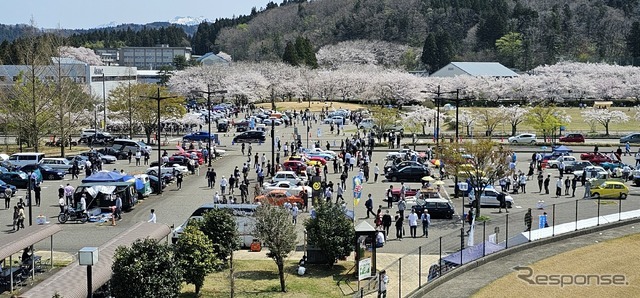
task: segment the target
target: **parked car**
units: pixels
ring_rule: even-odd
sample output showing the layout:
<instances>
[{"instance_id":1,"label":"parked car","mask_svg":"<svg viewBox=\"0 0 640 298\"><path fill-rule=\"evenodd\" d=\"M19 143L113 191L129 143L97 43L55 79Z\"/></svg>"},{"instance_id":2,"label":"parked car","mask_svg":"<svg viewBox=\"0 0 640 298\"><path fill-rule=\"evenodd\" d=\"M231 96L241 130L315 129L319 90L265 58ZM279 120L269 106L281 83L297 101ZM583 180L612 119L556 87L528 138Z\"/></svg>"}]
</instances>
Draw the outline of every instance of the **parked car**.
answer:
<instances>
[{"instance_id":1,"label":"parked car","mask_svg":"<svg viewBox=\"0 0 640 298\"><path fill-rule=\"evenodd\" d=\"M258 203L269 204L278 206L282 206L286 202L293 204L297 204L301 207L304 207L304 200L300 197L292 194L285 190L272 190L266 194L255 197L255 202Z\"/></svg>"},{"instance_id":2,"label":"parked car","mask_svg":"<svg viewBox=\"0 0 640 298\"><path fill-rule=\"evenodd\" d=\"M635 186L640 186L640 171L639 169L635 169L637 170L632 171L632 179Z\"/></svg>"},{"instance_id":3,"label":"parked car","mask_svg":"<svg viewBox=\"0 0 640 298\"><path fill-rule=\"evenodd\" d=\"M386 174L387 172L391 171L395 171L403 168L407 166L423 166L428 169L429 168L425 165L419 162L415 161L403 161L399 163L394 163L391 161L387 161L384 166L383 172Z\"/></svg>"},{"instance_id":4,"label":"parked car","mask_svg":"<svg viewBox=\"0 0 640 298\"><path fill-rule=\"evenodd\" d=\"M640 143L640 133L633 133L626 136L621 137L620 139L620 143L627 143L625 142L634 143Z\"/></svg>"},{"instance_id":5,"label":"parked car","mask_svg":"<svg viewBox=\"0 0 640 298\"><path fill-rule=\"evenodd\" d=\"M103 163L108 164L112 164L116 162L117 160L117 158L116 157L111 155L107 155L97 152L84 152L79 154L85 156L90 157L94 156L101 159Z\"/></svg>"},{"instance_id":6,"label":"parked car","mask_svg":"<svg viewBox=\"0 0 640 298\"><path fill-rule=\"evenodd\" d=\"M264 142L266 141L266 137L264 131L253 130L251 131L246 131L240 134L235 136L232 141L237 144L238 143L259 143Z\"/></svg>"},{"instance_id":7,"label":"parked car","mask_svg":"<svg viewBox=\"0 0 640 298\"><path fill-rule=\"evenodd\" d=\"M626 199L629 193L629 189L624 183L617 181L604 181L601 185L593 186L590 190L590 197L596 199L601 198L622 199Z\"/></svg>"},{"instance_id":8,"label":"parked car","mask_svg":"<svg viewBox=\"0 0 640 298\"><path fill-rule=\"evenodd\" d=\"M611 162L612 160L607 155L600 153L596 153L590 152L592 153L584 153L580 155L580 159L589 161L594 164L599 164L605 162Z\"/></svg>"},{"instance_id":9,"label":"parked car","mask_svg":"<svg viewBox=\"0 0 640 298\"><path fill-rule=\"evenodd\" d=\"M526 134L522 134L515 136L513 136L508 138L508 142L513 144L522 143L536 143L536 134L532 134L524 133Z\"/></svg>"},{"instance_id":10,"label":"parked car","mask_svg":"<svg viewBox=\"0 0 640 298\"><path fill-rule=\"evenodd\" d=\"M577 170L573 172L574 175L580 177L583 175L583 172L586 172L586 179L592 179L590 178L601 179L607 179L609 175L607 171L603 168L599 166L588 166L581 170Z\"/></svg>"},{"instance_id":11,"label":"parked car","mask_svg":"<svg viewBox=\"0 0 640 298\"><path fill-rule=\"evenodd\" d=\"M311 187L295 184L292 183L288 181L277 181L279 182L274 182L270 183L266 182L263 184L263 188L265 191L278 190L283 190L288 191L293 194L298 194L302 191L306 189L308 194L311 194L312 190Z\"/></svg>"},{"instance_id":12,"label":"parked car","mask_svg":"<svg viewBox=\"0 0 640 298\"><path fill-rule=\"evenodd\" d=\"M500 193L492 186L487 186L482 192L480 196L480 202L481 206L490 206L499 207L500 203L498 200L498 196ZM507 208L511 208L514 206L514 202L513 198L509 195L505 193L505 203ZM475 196L472 189L469 194L468 201L469 204L473 204L475 200Z\"/></svg>"},{"instance_id":13,"label":"parked car","mask_svg":"<svg viewBox=\"0 0 640 298\"><path fill-rule=\"evenodd\" d=\"M402 158L408 154L412 154L416 152L408 148L404 148L396 152L391 152L387 153L386 158L386 160L394 160L400 158Z\"/></svg>"},{"instance_id":14,"label":"parked car","mask_svg":"<svg viewBox=\"0 0 640 298\"><path fill-rule=\"evenodd\" d=\"M110 134L106 132L99 132L97 133L88 135L85 139L81 138L79 142L85 142L88 144L98 144L100 145L112 143L114 141L114 137Z\"/></svg>"},{"instance_id":15,"label":"parked car","mask_svg":"<svg viewBox=\"0 0 640 298\"><path fill-rule=\"evenodd\" d=\"M295 172L291 171L279 171L273 176L271 180L272 182L276 182L285 181L295 185L299 183L302 183L302 179L298 177L298 176Z\"/></svg>"},{"instance_id":16,"label":"parked car","mask_svg":"<svg viewBox=\"0 0 640 298\"><path fill-rule=\"evenodd\" d=\"M454 206L450 200L445 199L436 191L431 188L423 189L415 196L411 197L407 197L407 209L415 209L415 210L419 218L426 208L433 219L441 218L448 219L452 219L455 212Z\"/></svg>"},{"instance_id":17,"label":"parked car","mask_svg":"<svg viewBox=\"0 0 640 298\"><path fill-rule=\"evenodd\" d=\"M124 160L128 159L128 152L123 151L110 147L106 147L108 148L102 148L97 150L98 153L100 153L104 155L110 155L116 157L116 159L120 160ZM132 158L135 158L135 151L133 151L132 154Z\"/></svg>"},{"instance_id":18,"label":"parked car","mask_svg":"<svg viewBox=\"0 0 640 298\"><path fill-rule=\"evenodd\" d=\"M550 160L547 162L547 166L550 168L558 168L560 164L560 163L564 163L565 166L570 163L575 162L578 160L573 156L567 155L563 156L561 156L554 160Z\"/></svg>"},{"instance_id":19,"label":"parked car","mask_svg":"<svg viewBox=\"0 0 640 298\"><path fill-rule=\"evenodd\" d=\"M187 167L178 165L179 164L166 164L162 166L161 167L161 173L162 175L166 174L170 174L173 175L174 171L178 171L183 173L184 174L188 173L188 171ZM154 167L150 167L144 172L148 175L153 176L157 176L157 172L158 168L157 165Z\"/></svg>"},{"instance_id":20,"label":"parked car","mask_svg":"<svg viewBox=\"0 0 640 298\"><path fill-rule=\"evenodd\" d=\"M200 131L199 132L195 132L190 134L184 135L182 139L185 141L195 141L193 142L201 141L205 142L206 141L208 142L209 139L214 140L215 136L211 134L211 136L208 132Z\"/></svg>"},{"instance_id":21,"label":"parked car","mask_svg":"<svg viewBox=\"0 0 640 298\"><path fill-rule=\"evenodd\" d=\"M163 190L166 186L166 184L164 180L158 180L158 177L156 176L148 176L150 180L150 185L153 193L159 193L159 189L161 186Z\"/></svg>"},{"instance_id":22,"label":"parked car","mask_svg":"<svg viewBox=\"0 0 640 298\"><path fill-rule=\"evenodd\" d=\"M621 162L616 160L617 161L605 162L600 163L600 166L606 170L610 170L613 171L617 168L622 168L626 165L625 164Z\"/></svg>"},{"instance_id":23,"label":"parked car","mask_svg":"<svg viewBox=\"0 0 640 298\"><path fill-rule=\"evenodd\" d=\"M575 171L579 171L584 169L584 168L589 166L593 166L593 164L591 162L587 161L574 161L576 162L568 163L565 166L565 172L570 173L575 173Z\"/></svg>"},{"instance_id":24,"label":"parked car","mask_svg":"<svg viewBox=\"0 0 640 298\"><path fill-rule=\"evenodd\" d=\"M66 172L63 170L54 169L46 165L38 164L29 164L31 165L26 165L20 168L20 170L26 173L35 171L36 170L40 170L41 176L42 174L43 179L48 180L60 180L64 179Z\"/></svg>"},{"instance_id":25,"label":"parked car","mask_svg":"<svg viewBox=\"0 0 640 298\"><path fill-rule=\"evenodd\" d=\"M24 189L28 188L29 181L29 177L28 176L25 172L19 171L11 171L13 172L8 172L0 173L0 180L4 181L5 183L13 185L17 188L21 188Z\"/></svg>"},{"instance_id":26,"label":"parked car","mask_svg":"<svg viewBox=\"0 0 640 298\"><path fill-rule=\"evenodd\" d=\"M401 189L400 187L396 187L391 190L392 194L392 198L393 202L398 202L401 196ZM408 188L405 192L405 198L411 197L415 196L419 194L421 189L417 188ZM386 199L387 198L383 199L386 200Z\"/></svg>"},{"instance_id":27,"label":"parked car","mask_svg":"<svg viewBox=\"0 0 640 298\"><path fill-rule=\"evenodd\" d=\"M304 162L296 160L288 160L283 163L283 169L296 172L297 173L304 171L306 171L307 166Z\"/></svg>"},{"instance_id":28,"label":"parked car","mask_svg":"<svg viewBox=\"0 0 640 298\"><path fill-rule=\"evenodd\" d=\"M73 162L68 160L69 159L61 158L43 158L41 162L42 165L48 166L54 169L63 171L68 173L70 172L72 167L73 167ZM85 164L79 161L78 166L79 171L80 171L84 170Z\"/></svg>"},{"instance_id":29,"label":"parked car","mask_svg":"<svg viewBox=\"0 0 640 298\"><path fill-rule=\"evenodd\" d=\"M429 170L422 166L408 166L403 168L396 171L392 171L385 174L386 179L394 182L399 181L416 182L420 182L423 177L429 175Z\"/></svg>"},{"instance_id":30,"label":"parked car","mask_svg":"<svg viewBox=\"0 0 640 298\"><path fill-rule=\"evenodd\" d=\"M559 141L565 143L584 143L585 141L584 135L583 135L579 133L570 133L559 138Z\"/></svg>"}]
</instances>

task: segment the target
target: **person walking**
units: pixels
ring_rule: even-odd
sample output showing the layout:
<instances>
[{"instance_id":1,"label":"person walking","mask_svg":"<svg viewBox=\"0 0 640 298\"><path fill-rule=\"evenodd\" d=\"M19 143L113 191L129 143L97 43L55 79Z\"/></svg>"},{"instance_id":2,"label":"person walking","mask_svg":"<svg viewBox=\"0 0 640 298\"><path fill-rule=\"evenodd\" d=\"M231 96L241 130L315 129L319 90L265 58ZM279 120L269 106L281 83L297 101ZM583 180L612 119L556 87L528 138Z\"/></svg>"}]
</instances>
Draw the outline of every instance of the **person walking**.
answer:
<instances>
[{"instance_id":1,"label":"person walking","mask_svg":"<svg viewBox=\"0 0 640 298\"><path fill-rule=\"evenodd\" d=\"M406 208L406 204L405 200L401 198L398 202L397 207L398 205L398 211L401 217L404 218L404 212Z\"/></svg>"},{"instance_id":2,"label":"person walking","mask_svg":"<svg viewBox=\"0 0 640 298\"><path fill-rule=\"evenodd\" d=\"M71 178L72 180L80 178L79 177L79 168L78 161L75 159L74 159L71 170Z\"/></svg>"},{"instance_id":3,"label":"person walking","mask_svg":"<svg viewBox=\"0 0 640 298\"><path fill-rule=\"evenodd\" d=\"M18 209L17 225L16 223L17 228L16 231L19 231L21 227L23 229L25 228L24 223L25 215L24 211L24 207L20 206Z\"/></svg>"},{"instance_id":4,"label":"person walking","mask_svg":"<svg viewBox=\"0 0 640 298\"><path fill-rule=\"evenodd\" d=\"M367 213L366 218L368 219L370 213L374 215L374 219L376 215L373 211L373 202L371 194L368 194L368 198L366 202L365 201L365 206L367 210Z\"/></svg>"},{"instance_id":5,"label":"person walking","mask_svg":"<svg viewBox=\"0 0 640 298\"><path fill-rule=\"evenodd\" d=\"M9 188L7 187L4 192L3 194L5 202L5 209L9 209L10 208L10 204L11 196L13 195L13 191Z\"/></svg>"},{"instance_id":6,"label":"person walking","mask_svg":"<svg viewBox=\"0 0 640 298\"><path fill-rule=\"evenodd\" d=\"M122 200L120 196L116 196L115 207L115 215L117 219L117 220L121 220L122 206Z\"/></svg>"},{"instance_id":7,"label":"person walking","mask_svg":"<svg viewBox=\"0 0 640 298\"><path fill-rule=\"evenodd\" d=\"M127 155L128 163L131 164L132 160L132 156L133 154L131 150L129 149L127 153Z\"/></svg>"},{"instance_id":8,"label":"person walking","mask_svg":"<svg viewBox=\"0 0 640 298\"><path fill-rule=\"evenodd\" d=\"M416 238L418 221L418 216L416 213L414 208L412 208L411 212L408 217L408 220L410 228L410 234L412 238Z\"/></svg>"},{"instance_id":9,"label":"person walking","mask_svg":"<svg viewBox=\"0 0 640 298\"><path fill-rule=\"evenodd\" d=\"M390 185L386 192L387 202L387 208L392 208L393 200L393 185Z\"/></svg>"},{"instance_id":10,"label":"person walking","mask_svg":"<svg viewBox=\"0 0 640 298\"><path fill-rule=\"evenodd\" d=\"M225 176L222 176L221 180L220 181L220 191L223 196L225 195L226 188L228 183L227 178L226 180Z\"/></svg>"},{"instance_id":11,"label":"person walking","mask_svg":"<svg viewBox=\"0 0 640 298\"><path fill-rule=\"evenodd\" d=\"M157 222L157 218L155 212L155 211L156 210L152 209L150 210L150 214L148 222L155 223Z\"/></svg>"},{"instance_id":12,"label":"person walking","mask_svg":"<svg viewBox=\"0 0 640 298\"><path fill-rule=\"evenodd\" d=\"M182 186L183 178L183 174L179 170L176 176L176 185L178 190L180 190Z\"/></svg>"},{"instance_id":13,"label":"person walking","mask_svg":"<svg viewBox=\"0 0 640 298\"><path fill-rule=\"evenodd\" d=\"M379 174L380 170L378 164L379 163L376 163L374 169L374 183L377 183L377 181Z\"/></svg>"},{"instance_id":14,"label":"person walking","mask_svg":"<svg viewBox=\"0 0 640 298\"><path fill-rule=\"evenodd\" d=\"M39 183L38 183L36 184L35 184L34 188L35 202L36 206L40 207L41 199L41 187Z\"/></svg>"},{"instance_id":15,"label":"person walking","mask_svg":"<svg viewBox=\"0 0 640 298\"><path fill-rule=\"evenodd\" d=\"M379 281L378 279L379 284L378 289L378 298L386 298L387 296L387 285L389 281L389 278L387 274L386 275L386 270L381 270L379 276Z\"/></svg>"},{"instance_id":16,"label":"person walking","mask_svg":"<svg viewBox=\"0 0 640 298\"><path fill-rule=\"evenodd\" d=\"M428 230L430 223L431 216L430 215L428 212L428 209L424 209L424 210L420 218L423 226L423 232L422 236L425 236L427 239L428 237Z\"/></svg>"},{"instance_id":17,"label":"person walking","mask_svg":"<svg viewBox=\"0 0 640 298\"><path fill-rule=\"evenodd\" d=\"M293 226L297 224L297 217L299 213L299 211L298 204L296 203L294 204L293 205L291 209L292 219Z\"/></svg>"},{"instance_id":18,"label":"person walking","mask_svg":"<svg viewBox=\"0 0 640 298\"><path fill-rule=\"evenodd\" d=\"M140 166L140 162L141 160L142 154L140 150L137 150L135 155L136 165L136 166Z\"/></svg>"},{"instance_id":19,"label":"person walking","mask_svg":"<svg viewBox=\"0 0 640 298\"><path fill-rule=\"evenodd\" d=\"M539 171L537 176L537 180L539 188L539 193L542 193L543 184L544 178L542 172L543 171Z\"/></svg>"},{"instance_id":20,"label":"person walking","mask_svg":"<svg viewBox=\"0 0 640 298\"><path fill-rule=\"evenodd\" d=\"M532 212L531 208L528 208L528 210L525 215L524 217L524 221L526 228L525 232L531 231L532 221L532 216L531 212Z\"/></svg>"},{"instance_id":21,"label":"person walking","mask_svg":"<svg viewBox=\"0 0 640 298\"><path fill-rule=\"evenodd\" d=\"M338 204L339 200L344 200L343 196L344 192L344 189L342 184L340 183L338 183L337 188L336 194L337 193L335 204Z\"/></svg>"},{"instance_id":22,"label":"person walking","mask_svg":"<svg viewBox=\"0 0 640 298\"><path fill-rule=\"evenodd\" d=\"M548 174L544 181L545 194L547 194L548 196L549 192L550 176L550 174Z\"/></svg>"},{"instance_id":23,"label":"person walking","mask_svg":"<svg viewBox=\"0 0 640 298\"><path fill-rule=\"evenodd\" d=\"M395 219L396 235L396 239L399 239L397 240L402 241L403 235L403 217L399 215L396 215Z\"/></svg>"},{"instance_id":24,"label":"person walking","mask_svg":"<svg viewBox=\"0 0 640 298\"><path fill-rule=\"evenodd\" d=\"M389 210L386 210L385 214L382 217L382 224L385 234L385 240L388 239L390 226L392 225L392 218L390 214L389 215Z\"/></svg>"},{"instance_id":25,"label":"person walking","mask_svg":"<svg viewBox=\"0 0 640 298\"><path fill-rule=\"evenodd\" d=\"M563 185L562 178L559 177L556 182L556 197L560 197L562 193L562 189Z\"/></svg>"}]
</instances>

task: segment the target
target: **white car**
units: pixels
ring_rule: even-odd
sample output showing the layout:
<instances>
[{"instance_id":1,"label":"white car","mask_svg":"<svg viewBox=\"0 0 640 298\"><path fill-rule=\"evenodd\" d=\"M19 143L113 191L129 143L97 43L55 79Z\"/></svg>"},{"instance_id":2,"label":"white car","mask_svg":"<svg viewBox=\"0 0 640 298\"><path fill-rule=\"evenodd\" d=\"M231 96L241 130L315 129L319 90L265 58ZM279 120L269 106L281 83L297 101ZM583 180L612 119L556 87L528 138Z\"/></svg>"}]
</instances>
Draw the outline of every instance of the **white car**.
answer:
<instances>
[{"instance_id":1,"label":"white car","mask_svg":"<svg viewBox=\"0 0 640 298\"><path fill-rule=\"evenodd\" d=\"M609 175L609 172L602 167L598 166L587 166L582 170L578 170L573 172L574 176L581 177L583 174L583 172L586 172L586 179L592 179L590 178L601 179L607 179Z\"/></svg>"},{"instance_id":2,"label":"white car","mask_svg":"<svg viewBox=\"0 0 640 298\"><path fill-rule=\"evenodd\" d=\"M536 143L536 135L534 134L528 134L524 133L526 134L521 134L516 136L510 137L508 138L508 142L513 144L522 143L530 143L528 144Z\"/></svg>"},{"instance_id":3,"label":"white car","mask_svg":"<svg viewBox=\"0 0 640 298\"><path fill-rule=\"evenodd\" d=\"M551 168L558 168L560 164L560 163L564 163L565 166L569 164L577 161L577 160L574 156L570 156L568 155L566 156L561 156L554 160L549 160L547 163L548 167Z\"/></svg>"},{"instance_id":4,"label":"white car","mask_svg":"<svg viewBox=\"0 0 640 298\"><path fill-rule=\"evenodd\" d=\"M393 160L397 158L403 158L407 153L412 154L416 152L410 149L403 149L397 152L393 152L387 153L386 160Z\"/></svg>"},{"instance_id":5,"label":"white car","mask_svg":"<svg viewBox=\"0 0 640 298\"><path fill-rule=\"evenodd\" d=\"M480 197L481 206L492 206L499 207L500 202L498 201L497 197L499 193L493 186L486 186ZM514 199L509 195L505 193L505 203L507 208L511 208L515 206ZM469 194L468 203L472 204L475 199L475 196L472 190Z\"/></svg>"},{"instance_id":6,"label":"white car","mask_svg":"<svg viewBox=\"0 0 640 298\"><path fill-rule=\"evenodd\" d=\"M374 120L370 118L366 119L363 119L358 125L358 129L372 129L375 125Z\"/></svg>"},{"instance_id":7,"label":"white car","mask_svg":"<svg viewBox=\"0 0 640 298\"><path fill-rule=\"evenodd\" d=\"M302 179L293 171L280 171L275 174L271 180L273 181L271 182L278 182L285 181L295 185L299 183L302 183Z\"/></svg>"},{"instance_id":8,"label":"white car","mask_svg":"<svg viewBox=\"0 0 640 298\"><path fill-rule=\"evenodd\" d=\"M175 169L176 170L184 174L188 173L188 170L186 166L182 166L177 164L172 164L174 165L166 165L161 167L161 173L164 174L173 174ZM157 167L152 167L147 169L145 173L148 175L156 176L157 174L158 167L156 166Z\"/></svg>"},{"instance_id":9,"label":"white car","mask_svg":"<svg viewBox=\"0 0 640 298\"><path fill-rule=\"evenodd\" d=\"M309 195L312 191L311 187L307 186L299 186L291 183L287 181L278 181L280 182L266 183L263 184L263 188L265 192L268 192L272 190L284 190L288 191L291 195L296 195L301 192L301 191L306 190Z\"/></svg>"}]
</instances>

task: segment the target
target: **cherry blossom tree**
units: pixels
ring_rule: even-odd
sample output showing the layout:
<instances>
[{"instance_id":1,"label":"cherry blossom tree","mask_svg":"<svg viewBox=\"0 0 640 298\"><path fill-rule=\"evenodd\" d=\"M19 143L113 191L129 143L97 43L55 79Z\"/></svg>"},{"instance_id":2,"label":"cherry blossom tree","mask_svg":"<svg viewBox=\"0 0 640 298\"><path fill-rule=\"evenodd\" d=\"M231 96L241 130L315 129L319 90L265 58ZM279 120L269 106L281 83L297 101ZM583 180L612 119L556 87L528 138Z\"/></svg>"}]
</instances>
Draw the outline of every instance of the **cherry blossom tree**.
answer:
<instances>
[{"instance_id":1,"label":"cherry blossom tree","mask_svg":"<svg viewBox=\"0 0 640 298\"><path fill-rule=\"evenodd\" d=\"M477 116L476 118L475 114L468 110L462 110L459 112L458 121L459 119L459 124L466 128L466 134L467 136L471 136L471 132L470 130L476 122L477 120Z\"/></svg>"},{"instance_id":2,"label":"cherry blossom tree","mask_svg":"<svg viewBox=\"0 0 640 298\"><path fill-rule=\"evenodd\" d=\"M599 123L604 126L605 130L605 135L608 136L609 134L609 128L610 124L615 123L622 123L627 122L631 119L627 114L621 111L615 110L601 109L591 108L583 111L581 113L583 117L587 122L592 121Z\"/></svg>"},{"instance_id":3,"label":"cherry blossom tree","mask_svg":"<svg viewBox=\"0 0 640 298\"><path fill-rule=\"evenodd\" d=\"M87 48L81 47L77 47L62 46L58 48L60 57L66 57L75 59L83 62L93 66L99 66L104 65L100 58L93 50Z\"/></svg>"},{"instance_id":4,"label":"cherry blossom tree","mask_svg":"<svg viewBox=\"0 0 640 298\"><path fill-rule=\"evenodd\" d=\"M529 109L525 107L521 107L517 105L513 105L508 107L500 106L497 114L503 117L504 121L508 122L511 126L511 134L512 136L516 135L517 130L517 126L522 123L525 119L525 115L528 113Z\"/></svg>"}]
</instances>

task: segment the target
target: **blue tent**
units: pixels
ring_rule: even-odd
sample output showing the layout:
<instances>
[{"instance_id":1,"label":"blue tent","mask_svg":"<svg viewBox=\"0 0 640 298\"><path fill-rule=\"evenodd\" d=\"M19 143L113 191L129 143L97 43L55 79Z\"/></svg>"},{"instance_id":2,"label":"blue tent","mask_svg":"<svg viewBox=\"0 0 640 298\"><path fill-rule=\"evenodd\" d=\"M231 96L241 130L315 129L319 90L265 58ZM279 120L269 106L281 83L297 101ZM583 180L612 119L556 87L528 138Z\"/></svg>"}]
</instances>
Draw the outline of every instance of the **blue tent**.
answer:
<instances>
[{"instance_id":1,"label":"blue tent","mask_svg":"<svg viewBox=\"0 0 640 298\"><path fill-rule=\"evenodd\" d=\"M98 172L82 180L82 183L99 182L122 182L127 181L134 178L132 177L119 174L121 173L113 172Z\"/></svg>"},{"instance_id":2,"label":"blue tent","mask_svg":"<svg viewBox=\"0 0 640 298\"><path fill-rule=\"evenodd\" d=\"M559 146L558 146L554 148L553 147L553 152L562 153L566 153L573 152L573 150L563 145Z\"/></svg>"}]
</instances>

